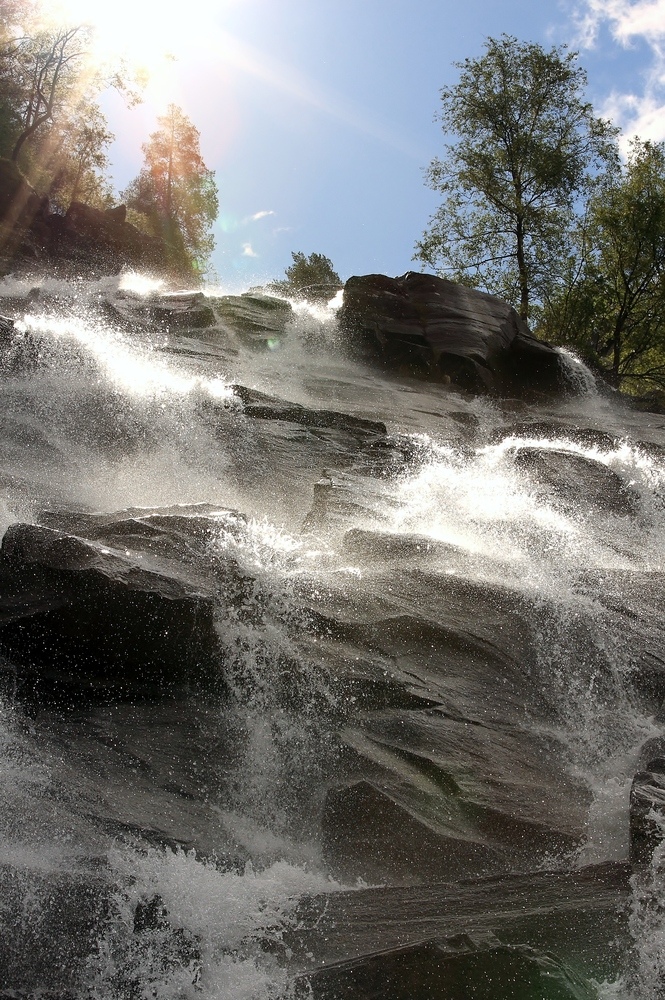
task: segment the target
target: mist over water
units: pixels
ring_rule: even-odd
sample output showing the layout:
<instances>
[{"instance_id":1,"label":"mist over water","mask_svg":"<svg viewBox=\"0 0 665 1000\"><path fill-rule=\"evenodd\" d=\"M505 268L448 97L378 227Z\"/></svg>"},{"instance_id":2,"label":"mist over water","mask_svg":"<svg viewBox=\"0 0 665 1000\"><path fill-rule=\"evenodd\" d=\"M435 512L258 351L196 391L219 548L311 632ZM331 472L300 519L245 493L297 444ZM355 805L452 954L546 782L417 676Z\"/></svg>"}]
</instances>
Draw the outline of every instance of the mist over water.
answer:
<instances>
[{"instance_id":1,"label":"mist over water","mask_svg":"<svg viewBox=\"0 0 665 1000\"><path fill-rule=\"evenodd\" d=\"M177 333L144 317L144 304L163 289L136 275L96 282L34 282L5 278L0 283L0 311L15 317L18 334L0 381L0 532L17 523L43 523L45 513L95 513L207 503L204 542L191 557L191 588L214 580L214 627L224 671L224 702L208 701L190 724L168 703L147 714L129 703L33 714L13 683L5 683L0 704L0 807L3 831L2 866L22 872L10 895L24 922L13 932L17 954L52 920L52 876L97 902L97 917L84 933L69 989L76 998L185 997L255 1000L293 995L294 980L279 948L304 896L362 886L352 868L330 863L319 828L334 774L360 767L339 734L355 727L370 703L368 678L380 673L386 717L395 680L411 670L406 639L390 654L378 638L355 646L355 630L413 613L402 593L407 581L419 590L424 620L443 625L458 592L489 593L496 606L527 606L534 651L523 661L525 696L518 721L524 732L553 746L585 809L584 834L559 851L544 850L532 865L567 868L628 857L628 796L643 742L664 732L655 698L633 683L638 664L637 637L658 646L661 591L649 589L663 574L665 470L661 420L622 410L600 394L590 373L573 357L566 360L575 396L531 408L468 396L368 367L343 353L333 307L297 307L284 335L257 352L222 326ZM630 919L631 947L622 976L603 985L601 995L653 1000L663 995L663 858L659 847L650 870L634 883ZM248 417L234 384L304 406L386 423L384 449L409 458L380 466L370 446L359 445L360 461L339 429ZM315 483L341 483L351 496L340 523L308 521ZM503 721L501 699L491 693L472 710ZM180 727L180 757L160 748L160 732ZM343 662L359 672L347 690L334 672ZM378 769L395 749L383 735L372 766ZM436 613L426 606L438 586L444 596ZM169 830L167 845L145 832Z\"/></svg>"}]
</instances>

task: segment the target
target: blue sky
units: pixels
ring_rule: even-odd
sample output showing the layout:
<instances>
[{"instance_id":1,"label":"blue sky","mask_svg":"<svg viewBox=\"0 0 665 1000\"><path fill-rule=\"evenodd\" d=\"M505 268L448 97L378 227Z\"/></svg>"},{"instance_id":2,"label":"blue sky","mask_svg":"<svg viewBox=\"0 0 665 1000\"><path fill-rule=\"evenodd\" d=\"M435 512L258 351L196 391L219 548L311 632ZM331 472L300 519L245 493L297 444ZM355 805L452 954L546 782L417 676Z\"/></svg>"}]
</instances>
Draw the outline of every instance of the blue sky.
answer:
<instances>
[{"instance_id":1,"label":"blue sky","mask_svg":"<svg viewBox=\"0 0 665 1000\"><path fill-rule=\"evenodd\" d=\"M629 133L658 140L665 138L665 0L568 0L550 3L527 0L449 2L445 0L198 0L189 21L181 3L171 9L164 3L118 0L110 12L126 37L135 24L134 45L154 74L143 104L129 112L113 94L103 101L117 139L112 149L114 182L120 190L140 169L142 145L169 100L178 103L199 129L204 160L216 173L221 209L215 228L217 247L212 262L223 286L233 289L282 275L294 249L328 255L342 276L377 271L396 275L412 267L413 247L436 205L436 195L423 185L423 167L443 150L444 136L434 120L440 87L456 81L455 61L481 54L485 37L506 33L547 46L565 42L580 50L580 61L589 74L589 96L600 113L608 114ZM101 35L111 40L114 26L101 24Z\"/></svg>"}]
</instances>

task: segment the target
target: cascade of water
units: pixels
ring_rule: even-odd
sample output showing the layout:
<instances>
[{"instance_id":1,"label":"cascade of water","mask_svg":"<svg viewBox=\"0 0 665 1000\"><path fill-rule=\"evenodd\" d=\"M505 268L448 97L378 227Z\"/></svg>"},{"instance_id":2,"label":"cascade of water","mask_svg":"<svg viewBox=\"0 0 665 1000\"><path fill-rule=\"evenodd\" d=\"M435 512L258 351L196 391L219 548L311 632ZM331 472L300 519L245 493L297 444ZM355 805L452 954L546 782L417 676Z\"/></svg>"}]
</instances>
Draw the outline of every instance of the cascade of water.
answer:
<instances>
[{"instance_id":1,"label":"cascade of water","mask_svg":"<svg viewBox=\"0 0 665 1000\"><path fill-rule=\"evenodd\" d=\"M598 396L598 386L596 378L586 365L569 349L562 347L558 348L562 370L572 392L577 395Z\"/></svg>"},{"instance_id":2,"label":"cascade of water","mask_svg":"<svg viewBox=\"0 0 665 1000\"><path fill-rule=\"evenodd\" d=\"M486 874L512 837L522 870L623 859L628 848L627 795L643 741L659 734L659 582L663 569L665 464L652 427L627 437L609 410L597 411L595 379L572 355L561 353L569 380L581 399L544 408L525 428L508 408L368 369L340 354L333 309L297 305L282 337L257 349L219 320L204 328L156 329L139 311L159 287L137 276L94 284L42 281L38 297L29 283L3 278L0 291L31 354L14 359L3 375L0 526L135 509L110 535L85 523L96 558L132 559L131 586L141 586L140 573L169 573L170 586L210 608L222 697L190 696L145 713L139 705L34 707L17 680L23 666L3 644L8 706L0 717L3 813L24 825L5 822L5 864L24 874L26 915L51 920L45 875L67 875L103 900L76 956L76 980L53 987L101 1000L140 997L278 998L294 987L284 957L303 895L334 892L360 874L389 882L407 879L403 850L383 845L383 831L417 841L425 860L434 831L447 846L453 877ZM621 987L641 1000L654 1000L662 988L662 859L658 851L646 881L635 883L631 919L638 969ZM211 505L165 527L151 508L199 502ZM552 801L577 800L557 827L540 800L550 780ZM16 961L13 967L36 990L40 972ZM365 853L355 869L346 854L345 837ZM385 822L375 827L366 803L379 801ZM179 728L178 741L160 743L160 733ZM362 423L385 418L386 434ZM472 861L459 847L474 842ZM246 403L231 386L246 386Z\"/></svg>"}]
</instances>

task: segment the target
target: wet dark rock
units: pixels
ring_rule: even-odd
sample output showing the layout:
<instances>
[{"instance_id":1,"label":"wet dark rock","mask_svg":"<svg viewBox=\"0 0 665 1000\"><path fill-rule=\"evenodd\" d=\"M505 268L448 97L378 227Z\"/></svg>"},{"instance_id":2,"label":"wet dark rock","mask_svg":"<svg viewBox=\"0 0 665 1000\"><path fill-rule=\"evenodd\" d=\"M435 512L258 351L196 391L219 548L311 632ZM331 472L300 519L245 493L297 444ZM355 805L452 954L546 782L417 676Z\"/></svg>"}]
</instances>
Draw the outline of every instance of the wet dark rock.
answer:
<instances>
[{"instance_id":1,"label":"wet dark rock","mask_svg":"<svg viewBox=\"0 0 665 1000\"><path fill-rule=\"evenodd\" d=\"M0 317L0 376L7 377L21 377L33 373L39 366L39 345L36 339L28 333L24 333L16 329L14 322L6 317Z\"/></svg>"},{"instance_id":2,"label":"wet dark rock","mask_svg":"<svg viewBox=\"0 0 665 1000\"><path fill-rule=\"evenodd\" d=\"M473 392L503 395L565 391L565 382L558 354L554 348L532 336L515 311L500 299L431 275L409 272L400 277L390 278L380 274L349 278L344 289L344 302L339 314L340 326L351 349L358 354L389 366Z\"/></svg>"},{"instance_id":3,"label":"wet dark rock","mask_svg":"<svg viewBox=\"0 0 665 1000\"><path fill-rule=\"evenodd\" d=\"M315 641L305 648L318 676L325 670L334 679L329 685L345 715L340 734L344 752L328 789L324 818L326 856L341 879L361 877L369 881L426 881L445 862L458 872L523 867L552 854L567 855L576 850L584 833L589 797L566 771L560 745L529 728L525 716L548 717L545 686L533 668L542 612L508 592L443 574L436 565L427 573L423 558L415 559L415 549L399 558L397 548L384 560L372 548L378 532L354 529L344 537L370 547L369 558L362 556L362 582L346 581L343 593L320 594L301 630L311 631Z\"/></svg>"},{"instance_id":4,"label":"wet dark rock","mask_svg":"<svg viewBox=\"0 0 665 1000\"><path fill-rule=\"evenodd\" d=\"M607 451L612 451L616 449L618 444L617 436L595 428L570 425L570 421L562 420L525 420L510 424L493 432L490 436L490 440L494 443L500 443L508 437L563 440L576 443L588 448L596 448Z\"/></svg>"},{"instance_id":5,"label":"wet dark rock","mask_svg":"<svg viewBox=\"0 0 665 1000\"><path fill-rule=\"evenodd\" d=\"M243 403L243 412L248 416L260 419L289 421L307 427L334 428L356 434L386 436L386 427L384 423L330 410L317 410L283 400L237 384L231 387L234 394Z\"/></svg>"},{"instance_id":6,"label":"wet dark rock","mask_svg":"<svg viewBox=\"0 0 665 1000\"><path fill-rule=\"evenodd\" d=\"M379 482L349 473L334 470L323 470L323 476L313 485L313 504L303 523L303 531L340 531L345 529L351 521L386 522L386 501L384 493Z\"/></svg>"},{"instance_id":7,"label":"wet dark rock","mask_svg":"<svg viewBox=\"0 0 665 1000\"><path fill-rule=\"evenodd\" d=\"M366 559L390 560L421 559L429 557L442 558L453 555L458 555L462 550L452 544L441 542L424 535L410 534L399 534L382 531L374 531L355 528L345 533L343 541L344 548L350 555L361 556Z\"/></svg>"},{"instance_id":8,"label":"wet dark rock","mask_svg":"<svg viewBox=\"0 0 665 1000\"><path fill-rule=\"evenodd\" d=\"M447 836L433 824L429 824L370 782L361 780L353 785L332 790L328 793L322 819L324 856L333 871L343 870L346 875L355 875L371 881L389 876L392 881L421 881L429 878L434 880L500 869L500 858L490 847L472 840ZM456 790L449 787L448 792L454 795Z\"/></svg>"},{"instance_id":9,"label":"wet dark rock","mask_svg":"<svg viewBox=\"0 0 665 1000\"><path fill-rule=\"evenodd\" d=\"M599 936L606 941L626 933L625 918L620 909L630 893L630 865L608 863L574 871L558 872L537 871L444 883L429 881L421 885L385 886L322 895L303 900L299 905L293 929L286 932L284 943L290 950L292 967L315 974L323 987L327 978L332 988L339 973L341 986L346 975L370 962L380 977L382 960L389 966L406 951L440 942L444 954L464 956L481 948L496 947L495 934L506 944L518 943L537 948L556 948L558 954L575 958L575 965L586 974L610 977L618 957L606 945L600 961L586 950ZM384 997L393 995L389 989L366 993L348 993L352 996ZM522 996L508 990L488 994L491 998ZM525 996L548 996L536 991ZM433 995L446 998L444 990Z\"/></svg>"},{"instance_id":10,"label":"wet dark rock","mask_svg":"<svg viewBox=\"0 0 665 1000\"><path fill-rule=\"evenodd\" d=\"M230 295L210 298L209 300L219 324L237 336L244 345L260 350L271 349L277 346L286 335L287 325L293 318L293 311L289 302L275 297L253 293L245 293L237 296Z\"/></svg>"},{"instance_id":11,"label":"wet dark rock","mask_svg":"<svg viewBox=\"0 0 665 1000\"><path fill-rule=\"evenodd\" d=\"M529 446L515 448L514 462L541 486L550 491L564 507L590 514L599 512L634 517L639 511L640 504L638 494L613 470L606 465L574 452Z\"/></svg>"},{"instance_id":12,"label":"wet dark rock","mask_svg":"<svg viewBox=\"0 0 665 1000\"><path fill-rule=\"evenodd\" d=\"M554 956L526 945L503 945L497 938L481 939L465 936L401 949L368 958L364 961L318 972L308 980L315 1000L341 1000L344 996L357 1000L378 1000L387 996L393 1000L497 1000L501 998L538 998L542 1000L595 1000L597 992L593 985Z\"/></svg>"},{"instance_id":13,"label":"wet dark rock","mask_svg":"<svg viewBox=\"0 0 665 1000\"><path fill-rule=\"evenodd\" d=\"M68 991L82 974L87 960L97 941L104 919L108 889L103 878L88 872L80 876L1 864L0 869L0 894L4 912L21 912L20 933L9 933L6 922L0 937L0 997L30 999L44 994L46 983L50 992L45 995L56 1000L70 996Z\"/></svg>"},{"instance_id":14,"label":"wet dark rock","mask_svg":"<svg viewBox=\"0 0 665 1000\"><path fill-rule=\"evenodd\" d=\"M156 329L173 335L177 343L184 334L201 336L201 332L215 325L215 315L210 305L208 297L202 292L193 291L163 292L155 294L143 295L127 290L118 290L111 301L102 300L98 306L103 318L109 320L116 326L121 325L130 333L142 328L152 331Z\"/></svg>"},{"instance_id":15,"label":"wet dark rock","mask_svg":"<svg viewBox=\"0 0 665 1000\"><path fill-rule=\"evenodd\" d=\"M488 720L483 727L449 717L441 705L415 708L383 708L344 728L341 735L348 749L346 768L356 782L330 791L323 822L329 859L344 878L361 877L369 881L427 881L437 871L438 877L521 868L540 856L571 854L580 843L584 821L584 805L576 789L554 760L548 761L545 742L515 731L509 734ZM525 791L518 802L512 795L516 780ZM550 809L543 809L543 796L549 796ZM429 697L436 702L434 686Z\"/></svg>"},{"instance_id":16,"label":"wet dark rock","mask_svg":"<svg viewBox=\"0 0 665 1000\"><path fill-rule=\"evenodd\" d=\"M660 756L647 761L644 770L639 771L633 779L630 795L630 829L631 861L636 869L649 869L654 852L665 838L665 757Z\"/></svg>"},{"instance_id":17,"label":"wet dark rock","mask_svg":"<svg viewBox=\"0 0 665 1000\"><path fill-rule=\"evenodd\" d=\"M661 770L660 766L656 767L651 767L652 763L659 761L665 758L665 735L652 738L646 741L641 748L639 758L639 770Z\"/></svg>"},{"instance_id":18,"label":"wet dark rock","mask_svg":"<svg viewBox=\"0 0 665 1000\"><path fill-rule=\"evenodd\" d=\"M205 329L215 324L215 314L206 296L200 292L179 293L163 294L148 301L145 307L148 320L174 331Z\"/></svg>"},{"instance_id":19,"label":"wet dark rock","mask_svg":"<svg viewBox=\"0 0 665 1000\"><path fill-rule=\"evenodd\" d=\"M203 517L142 512L143 516L103 517L80 515L61 516L59 521L66 529L34 525L13 525L6 533L0 552L0 649L31 685L66 692L73 687L108 696L113 691L119 698L138 693L160 693L203 683L213 687L221 685L213 610L214 575L204 556L213 520ZM221 518L233 518L231 512L218 512Z\"/></svg>"}]
</instances>

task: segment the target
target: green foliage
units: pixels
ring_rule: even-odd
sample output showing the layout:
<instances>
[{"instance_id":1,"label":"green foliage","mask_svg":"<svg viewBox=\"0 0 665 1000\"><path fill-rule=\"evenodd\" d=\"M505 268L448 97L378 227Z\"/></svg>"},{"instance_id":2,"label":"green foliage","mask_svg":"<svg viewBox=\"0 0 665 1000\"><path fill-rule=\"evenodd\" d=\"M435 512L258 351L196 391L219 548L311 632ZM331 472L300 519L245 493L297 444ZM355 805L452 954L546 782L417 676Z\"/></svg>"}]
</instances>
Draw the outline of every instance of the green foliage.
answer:
<instances>
[{"instance_id":1,"label":"green foliage","mask_svg":"<svg viewBox=\"0 0 665 1000\"><path fill-rule=\"evenodd\" d=\"M199 273L205 271L210 254L214 247L214 237L210 230L218 212L218 194L213 172L206 167L200 151L200 134L180 108L171 104L164 116L158 119L158 128L143 147L144 165L140 173L123 193L129 207L143 219L143 228L165 239L172 248L174 258L172 263Z\"/></svg>"},{"instance_id":2,"label":"green foliage","mask_svg":"<svg viewBox=\"0 0 665 1000\"><path fill-rule=\"evenodd\" d=\"M33 185L48 194L53 208L64 213L72 202L79 201L100 209L111 207L115 199L106 175L110 163L106 150L115 137L108 129L106 120L98 105L94 102L82 99L64 112L62 117L35 146L31 175Z\"/></svg>"},{"instance_id":3,"label":"green foliage","mask_svg":"<svg viewBox=\"0 0 665 1000\"><path fill-rule=\"evenodd\" d=\"M81 25L45 29L43 13L35 0L0 0L0 154L14 159L39 192L48 194L55 208L64 211L74 199L105 208L113 198L106 174L109 165L106 150L113 138L96 99L101 90L111 86L122 92L129 106L138 101L140 81L120 62L108 67L90 63L87 52L91 30Z\"/></svg>"},{"instance_id":4,"label":"green foliage","mask_svg":"<svg viewBox=\"0 0 665 1000\"><path fill-rule=\"evenodd\" d=\"M568 278L544 305L540 332L556 342L570 344L604 371L615 384L632 390L645 385L665 387L665 145L636 140L632 144L627 162L608 171L599 181L589 200L585 217L578 227L573 255L568 259Z\"/></svg>"},{"instance_id":5,"label":"green foliage","mask_svg":"<svg viewBox=\"0 0 665 1000\"><path fill-rule=\"evenodd\" d=\"M286 278L272 282L268 287L277 294L296 299L300 298L315 302L328 301L344 286L330 259L321 254L313 253L308 256L300 251L291 253L293 263L285 269Z\"/></svg>"},{"instance_id":6,"label":"green foliage","mask_svg":"<svg viewBox=\"0 0 665 1000\"><path fill-rule=\"evenodd\" d=\"M461 62L459 83L441 90L441 109L438 116L445 132L458 135L457 143L448 146L446 160L434 159L427 171L426 182L445 197L416 248L415 258L457 280L501 295L520 309L521 316L527 320L533 302L543 298L557 279L570 242L576 200L588 185L593 167L616 158L615 131L607 122L594 117L591 105L582 98L587 79L574 54L559 46L546 51L540 46L505 36L487 41L482 57Z\"/></svg>"},{"instance_id":7,"label":"green foliage","mask_svg":"<svg viewBox=\"0 0 665 1000\"><path fill-rule=\"evenodd\" d=\"M39 31L32 35L27 35L14 42L9 61L9 69L14 86L15 108L19 124L17 135L11 153L11 158L18 162L25 144L61 116L70 101L79 77L78 67L86 40L86 30L78 26L50 31Z\"/></svg>"}]
</instances>

